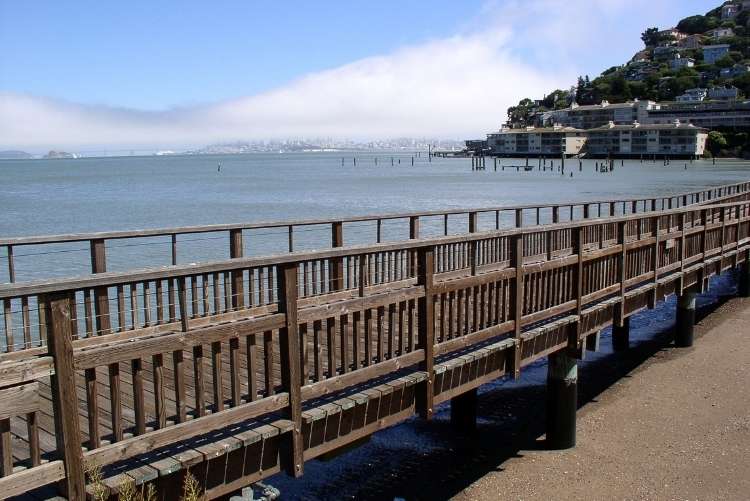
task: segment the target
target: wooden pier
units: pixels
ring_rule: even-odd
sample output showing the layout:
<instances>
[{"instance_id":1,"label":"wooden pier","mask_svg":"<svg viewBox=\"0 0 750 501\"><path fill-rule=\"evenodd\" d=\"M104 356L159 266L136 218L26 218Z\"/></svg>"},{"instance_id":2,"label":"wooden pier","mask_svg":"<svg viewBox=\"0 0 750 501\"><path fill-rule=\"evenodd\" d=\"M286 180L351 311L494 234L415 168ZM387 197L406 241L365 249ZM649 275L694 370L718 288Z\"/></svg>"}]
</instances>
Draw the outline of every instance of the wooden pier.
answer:
<instances>
[{"instance_id":1,"label":"wooden pier","mask_svg":"<svg viewBox=\"0 0 750 501\"><path fill-rule=\"evenodd\" d=\"M362 217L344 220L287 222L0 239L9 251L20 246L89 241L92 274L71 278L18 283L9 258L11 283L0 284L4 341L0 355L0 497L85 499L95 487L86 483L84 470L101 466L104 486L113 497L125 483L154 484L161 499L172 499L188 470L199 480L209 499L218 497L281 471L300 477L307 461L357 443L362 438L417 414L429 420L437 404L451 400L456 423L471 424L476 387L505 375L518 378L524 366L549 355L554 396L550 426L553 447L572 446L569 385L574 384L575 361L597 347L600 330L615 324L619 349L626 349L628 317L674 294L680 295L681 343L690 343L690 306L712 276L741 265L747 269L750 238L750 182L656 199L599 201L560 205L509 207ZM229 260L177 265L175 248L171 267L106 272L106 243L111 240L204 232L229 232ZM408 218L410 234L400 241L374 244L344 247L345 222ZM260 227L289 227L289 252L266 257L242 257L243 230ZM331 224L331 248L312 252L293 252L293 227L310 224ZM467 215L466 233L426 239L419 234L420 218ZM496 228L480 229L477 220L482 213L496 213ZM514 211L515 228L500 228L499 211Z\"/></svg>"}]
</instances>

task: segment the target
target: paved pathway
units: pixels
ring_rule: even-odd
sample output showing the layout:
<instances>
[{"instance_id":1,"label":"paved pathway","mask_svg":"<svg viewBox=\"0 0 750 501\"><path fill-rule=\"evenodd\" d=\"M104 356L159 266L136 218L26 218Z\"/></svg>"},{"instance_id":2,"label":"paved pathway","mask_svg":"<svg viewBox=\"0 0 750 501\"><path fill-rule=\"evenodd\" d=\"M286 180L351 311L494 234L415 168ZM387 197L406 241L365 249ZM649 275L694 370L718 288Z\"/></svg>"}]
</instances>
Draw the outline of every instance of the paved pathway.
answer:
<instances>
[{"instance_id":1,"label":"paved pathway","mask_svg":"<svg viewBox=\"0 0 750 501\"><path fill-rule=\"evenodd\" d=\"M496 470L479 479L454 498L458 501L513 499L525 500L604 499L660 499L750 500L750 299L733 299L696 326L696 347L686 350L664 349L580 410L578 417L578 447L563 452L521 451L518 456L498 464Z\"/></svg>"}]
</instances>

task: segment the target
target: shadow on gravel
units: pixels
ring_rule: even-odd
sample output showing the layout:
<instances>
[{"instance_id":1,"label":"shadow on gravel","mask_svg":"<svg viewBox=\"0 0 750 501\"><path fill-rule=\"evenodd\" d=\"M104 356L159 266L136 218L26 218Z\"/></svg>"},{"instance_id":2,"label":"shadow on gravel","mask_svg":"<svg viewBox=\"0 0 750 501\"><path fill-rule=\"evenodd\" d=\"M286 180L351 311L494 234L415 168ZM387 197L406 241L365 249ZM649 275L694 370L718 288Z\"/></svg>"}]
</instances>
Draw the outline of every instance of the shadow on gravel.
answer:
<instances>
[{"instance_id":1,"label":"shadow on gravel","mask_svg":"<svg viewBox=\"0 0 750 501\"><path fill-rule=\"evenodd\" d=\"M429 423L415 419L375 435L369 444L326 463L314 461L306 464L305 476L295 482L278 474L267 482L281 490L283 500L304 499L409 500L442 500L452 497L489 472L502 470L502 465L507 459L524 455L522 451L543 449L545 401L546 362L541 361L529 367L519 382L505 381L490 384L480 389L477 432L470 436L456 433L449 423L449 405L439 407L435 420ZM631 325L631 349L624 353L612 353L609 330L602 335L602 351L596 354L588 353L579 370L579 408L596 399L599 395L650 358L672 345L674 302L673 298L651 312L645 312L633 318ZM721 277L708 296L698 303L697 320L701 320L733 297L735 281Z\"/></svg>"}]
</instances>

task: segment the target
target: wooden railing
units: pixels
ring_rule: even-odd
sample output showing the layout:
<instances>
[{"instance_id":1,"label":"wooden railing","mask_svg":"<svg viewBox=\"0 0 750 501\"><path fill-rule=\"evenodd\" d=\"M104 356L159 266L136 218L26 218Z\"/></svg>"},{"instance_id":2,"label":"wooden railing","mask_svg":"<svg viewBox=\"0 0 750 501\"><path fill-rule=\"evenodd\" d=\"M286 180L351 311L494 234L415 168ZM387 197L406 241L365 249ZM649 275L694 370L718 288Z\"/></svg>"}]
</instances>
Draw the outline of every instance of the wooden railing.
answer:
<instances>
[{"instance_id":1,"label":"wooden railing","mask_svg":"<svg viewBox=\"0 0 750 501\"><path fill-rule=\"evenodd\" d=\"M192 244L207 245L205 240L216 240L228 248L212 251L210 255L219 255L225 251L230 258L243 257L248 245L257 239L266 243L264 255L299 250L297 239L311 232L317 233L313 248L340 247L344 245L346 232L349 244L383 243L440 234L445 235L486 230L564 222L595 217L635 214L682 207L694 204L736 201L750 191L750 183L737 183L663 197L573 202L554 204L537 204L359 216L343 218L210 225L136 230L0 238L0 248L4 248L6 255L0 256L7 264L4 281L15 283L18 279L17 258L31 263L26 267L38 274L40 267L36 264L45 256L57 262L64 258L66 267L71 267L74 262L81 265L76 274L99 273L112 269L106 252L134 246L144 251L146 246L165 248L168 252L158 251L158 264L175 265L179 263L181 253L189 255L189 249L181 250ZM71 256L89 254L89 260L79 262ZM86 242L88 248L70 248L70 244ZM428 226L431 233L420 232L420 226ZM26 253L15 253L20 248L32 249ZM195 262L188 255L182 262ZM320 231L330 234L321 238ZM47 278L36 275L32 278ZM20 277L24 282L29 277ZM117 245L121 241L131 241Z\"/></svg>"},{"instance_id":2,"label":"wooden railing","mask_svg":"<svg viewBox=\"0 0 750 501\"><path fill-rule=\"evenodd\" d=\"M27 319L22 322L23 348L0 354L0 491L6 495L66 478L68 498L77 499L82 491L84 464L111 464L236 423L275 413L284 414L292 423L287 471L298 476L303 470L304 447L300 437L301 409L303 403L411 366L419 366L427 378L420 390L418 413L429 418L434 409L433 364L450 353L506 336L514 353L507 370L517 376L523 365L543 352L531 350L534 328L564 318L576 325L568 344L575 351L595 325L587 313L605 306L621 319L655 303L663 296L704 282L711 273L744 259L750 244L750 202L744 201L639 214L437 238L215 262L44 281L0 285L0 297L12 313L5 315L6 347L15 347L13 313Z\"/></svg>"}]
</instances>

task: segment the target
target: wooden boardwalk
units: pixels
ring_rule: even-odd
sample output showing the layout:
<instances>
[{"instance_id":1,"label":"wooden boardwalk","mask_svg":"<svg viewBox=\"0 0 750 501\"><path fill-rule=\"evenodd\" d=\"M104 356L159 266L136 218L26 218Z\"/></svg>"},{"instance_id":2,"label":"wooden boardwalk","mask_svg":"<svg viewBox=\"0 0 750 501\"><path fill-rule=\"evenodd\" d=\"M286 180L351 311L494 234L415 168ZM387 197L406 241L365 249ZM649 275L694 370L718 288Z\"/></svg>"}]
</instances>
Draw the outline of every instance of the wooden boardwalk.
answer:
<instances>
[{"instance_id":1,"label":"wooden boardwalk","mask_svg":"<svg viewBox=\"0 0 750 501\"><path fill-rule=\"evenodd\" d=\"M113 273L106 272L106 240L137 237L120 233L0 240L0 245L14 246L84 240L91 241L92 274L82 277L0 285L3 314L4 353L0 353L0 496L51 497L60 493L70 499L85 498L84 467L102 466L107 487L113 496L125 481L156 484L163 499L177 488L188 469L200 479L209 497L216 497L283 470L296 477L304 472L304 462L348 445L417 413L429 420L435 406L506 374L518 377L523 366L560 351L582 357L587 349L596 349L599 330L613 324L622 326L629 316L674 293L704 289L710 276L746 262L750 243L749 183L650 201L606 201L594 220L584 203L579 220L560 221L560 206L515 208L516 228L478 231L478 211L468 211L468 233L420 240L419 220L436 214L409 214L409 240L343 248L343 222L330 221L332 248L257 258L242 257L242 227L214 227L208 231L229 231L232 260ZM550 210L550 223L523 221L528 211ZM167 229L153 234L174 234L183 230Z\"/></svg>"}]
</instances>

